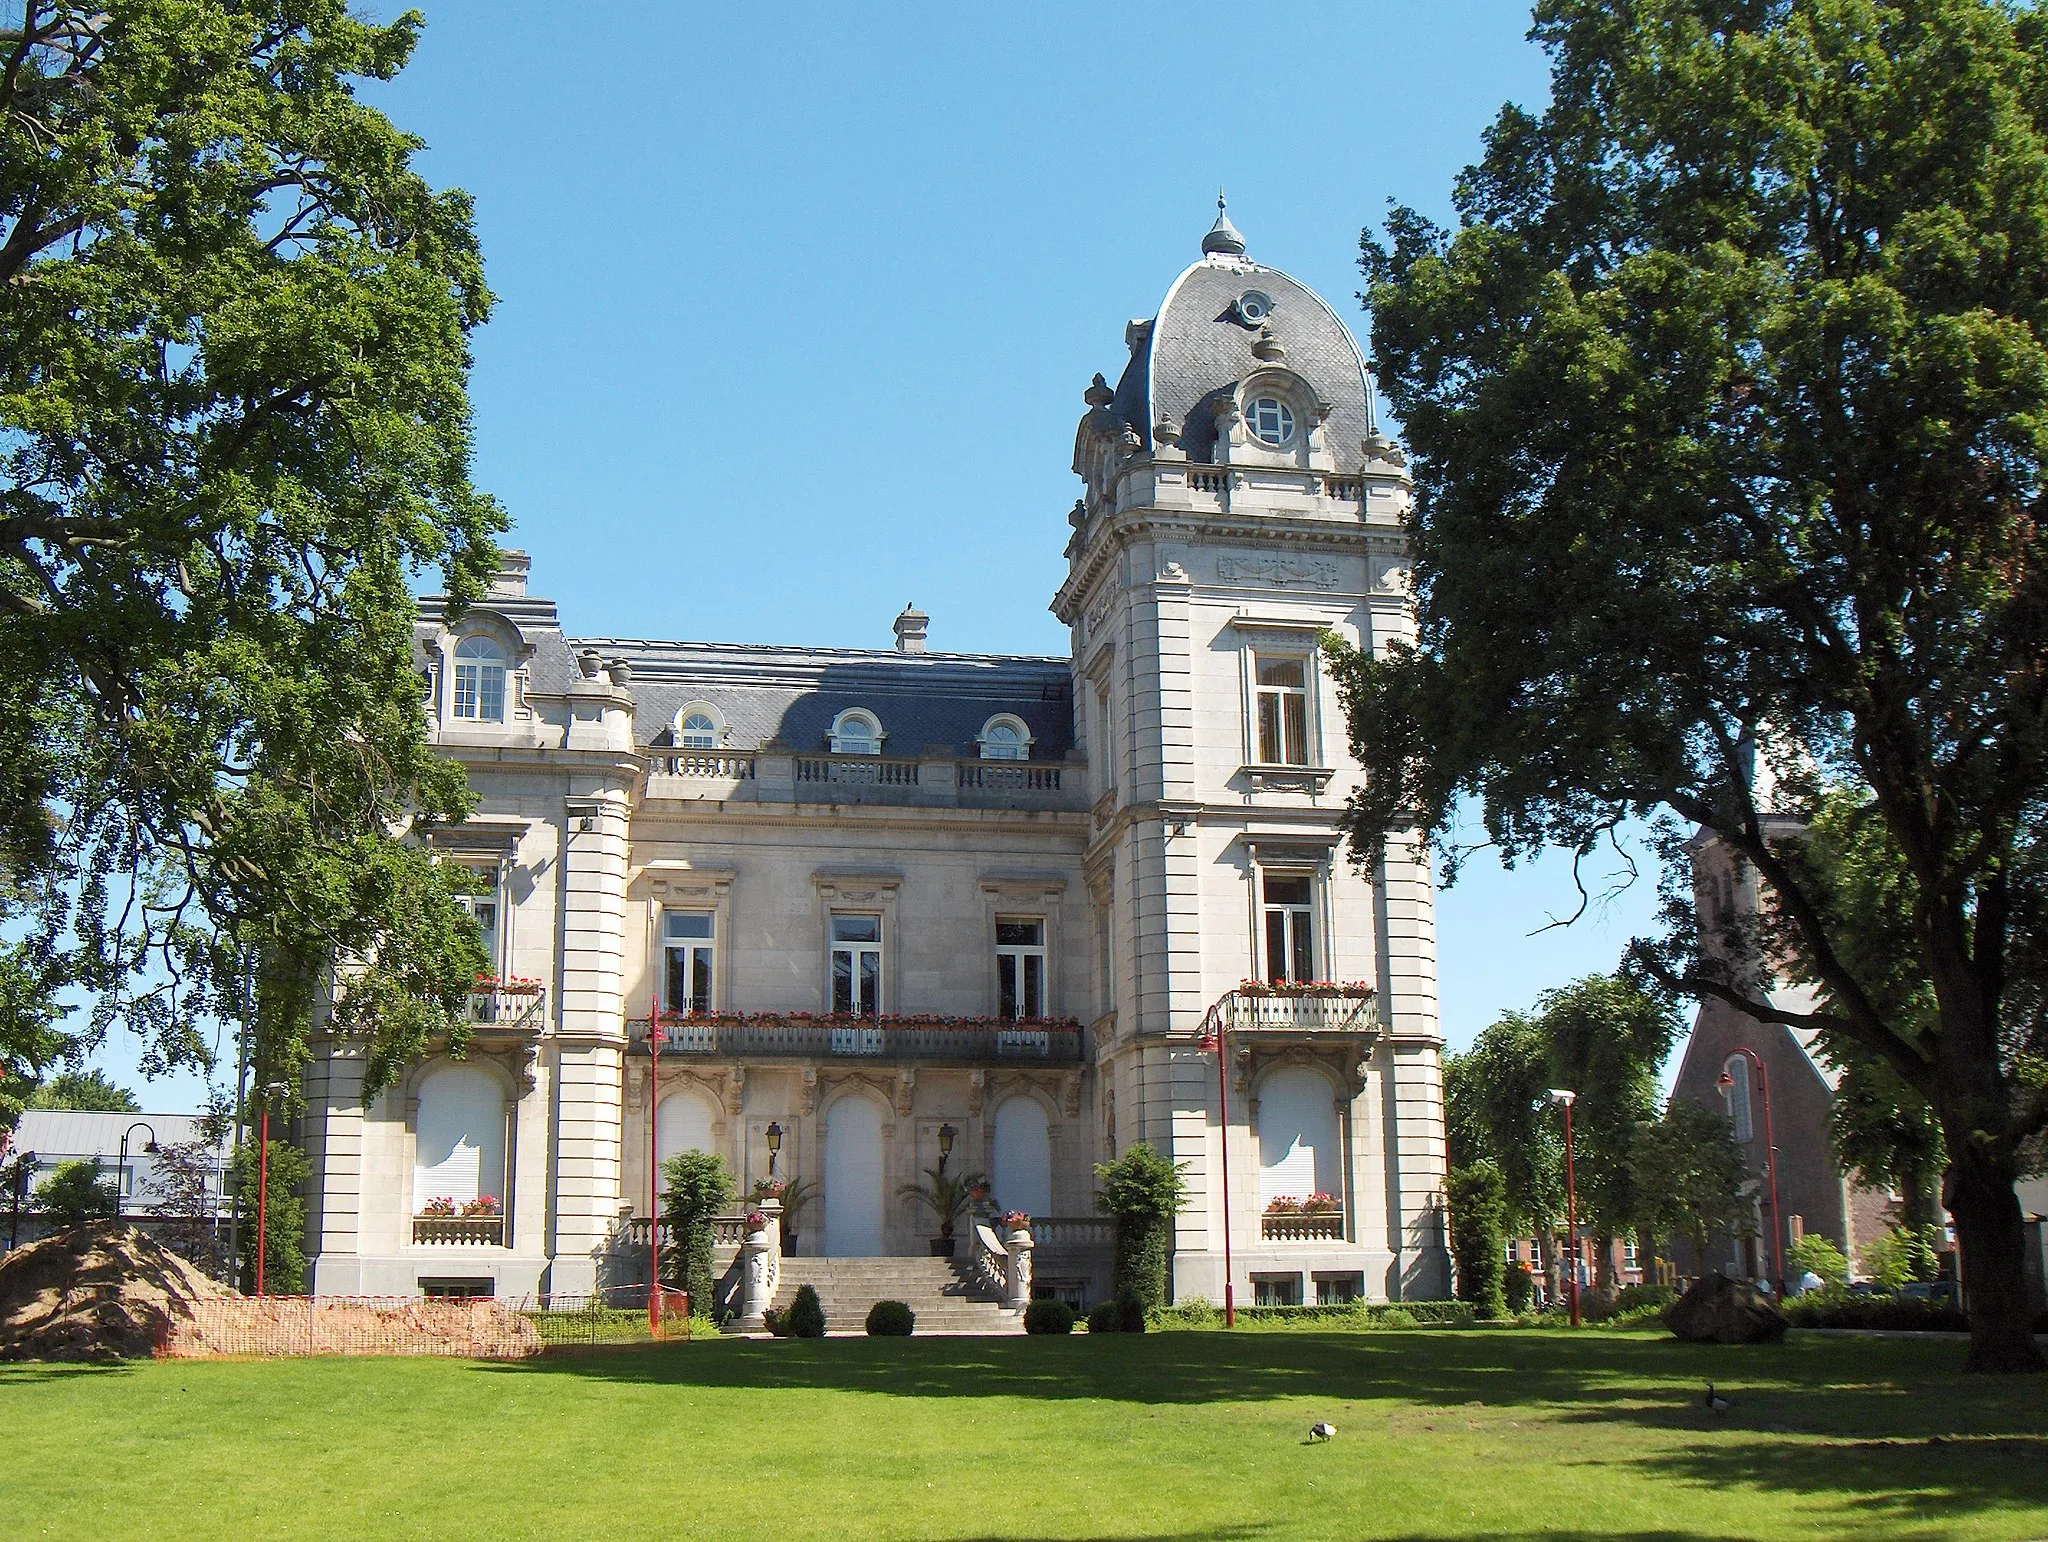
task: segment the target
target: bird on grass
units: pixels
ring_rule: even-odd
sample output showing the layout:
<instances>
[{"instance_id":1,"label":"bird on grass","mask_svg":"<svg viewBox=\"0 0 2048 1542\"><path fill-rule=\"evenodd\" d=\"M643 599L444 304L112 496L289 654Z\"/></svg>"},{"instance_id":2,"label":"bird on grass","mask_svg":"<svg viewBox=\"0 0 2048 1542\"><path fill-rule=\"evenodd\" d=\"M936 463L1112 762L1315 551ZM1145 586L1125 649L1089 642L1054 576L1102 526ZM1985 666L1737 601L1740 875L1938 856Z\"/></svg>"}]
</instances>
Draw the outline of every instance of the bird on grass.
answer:
<instances>
[{"instance_id":1,"label":"bird on grass","mask_svg":"<svg viewBox=\"0 0 2048 1542\"><path fill-rule=\"evenodd\" d=\"M1710 1380L1706 1387L1703 1404L1706 1408L1718 1415L1725 1415L1731 1405L1729 1400L1718 1395L1714 1384Z\"/></svg>"},{"instance_id":2,"label":"bird on grass","mask_svg":"<svg viewBox=\"0 0 2048 1542\"><path fill-rule=\"evenodd\" d=\"M1310 1443L1325 1442L1331 1439L1337 1431L1335 1424L1324 1421L1319 1421L1311 1426L1309 1437Z\"/></svg>"}]
</instances>

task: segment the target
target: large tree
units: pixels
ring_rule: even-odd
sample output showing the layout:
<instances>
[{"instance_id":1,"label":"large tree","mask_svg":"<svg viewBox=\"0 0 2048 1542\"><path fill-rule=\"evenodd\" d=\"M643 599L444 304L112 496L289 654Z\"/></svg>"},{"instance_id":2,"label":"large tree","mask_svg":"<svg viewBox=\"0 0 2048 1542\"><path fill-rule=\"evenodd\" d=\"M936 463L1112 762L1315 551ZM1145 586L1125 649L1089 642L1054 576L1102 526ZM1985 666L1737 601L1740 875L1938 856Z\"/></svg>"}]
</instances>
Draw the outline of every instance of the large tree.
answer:
<instances>
[{"instance_id":1,"label":"large tree","mask_svg":"<svg viewBox=\"0 0 2048 1542\"><path fill-rule=\"evenodd\" d=\"M1778 1001L1712 962L1682 924L1643 963L1763 1020L1817 1028L1863 1047L1927 1100L1941 1122L1970 1303L1972 1368L2041 1368L2027 1324L2016 1179L2026 1141L2048 1121L2041 1020L2014 1000L2016 963L2041 949L2042 830L2048 790L2048 530L2040 519L2048 405L2048 25L2035 10L1985 0L1542 0L1533 33L1552 58L1551 104L1540 116L1507 106L1455 190L1460 226L1448 232L1403 208L1363 244L1375 359L1414 456L1418 648L1339 662L1368 785L1353 809L1361 849L1408 828L1446 830L1458 799L1478 797L1491 838L1516 855L1553 843L1585 854L1633 817L1710 829L1750 866L1827 989L1818 1011ZM1859 963L1863 951L1789 857L1775 813L1800 813L1824 784L1860 792L1905 865L1905 935L1935 999L1932 1019L1902 1019ZM1795 785L1760 798L1756 746L1797 748Z\"/></svg>"},{"instance_id":2,"label":"large tree","mask_svg":"<svg viewBox=\"0 0 2048 1542\"><path fill-rule=\"evenodd\" d=\"M1558 1284L1556 1238L1566 1212L1561 1127L1557 1113L1542 1101L1546 1090L1559 1084L1552 1074L1550 1044L1538 1018L1510 1010L1481 1032L1469 1051L1446 1058L1445 1093L1450 1165L1463 1168L1489 1162L1503 1179L1504 1222L1517 1233L1530 1232L1537 1238L1548 1291L1554 1295Z\"/></svg>"},{"instance_id":3,"label":"large tree","mask_svg":"<svg viewBox=\"0 0 2048 1542\"><path fill-rule=\"evenodd\" d=\"M434 191L410 166L419 143L355 97L356 81L390 79L408 59L422 24L412 12L383 27L352 18L343 0L29 0L0 34L0 870L8 884L0 984L0 1077L30 1075L124 1022L146 1036L145 1070L205 1060L208 1017L250 1021L256 1085L292 1077L327 970L341 960L337 1025L363 1038L374 1085L439 1032L462 1033L461 996L483 961L472 930L412 832L467 811L461 774L426 745L409 582L436 567L459 604L487 577L502 517L469 483L468 337L490 308L466 195ZM53 1034L49 1004L61 994L88 1003L84 1020Z\"/></svg>"}]
</instances>

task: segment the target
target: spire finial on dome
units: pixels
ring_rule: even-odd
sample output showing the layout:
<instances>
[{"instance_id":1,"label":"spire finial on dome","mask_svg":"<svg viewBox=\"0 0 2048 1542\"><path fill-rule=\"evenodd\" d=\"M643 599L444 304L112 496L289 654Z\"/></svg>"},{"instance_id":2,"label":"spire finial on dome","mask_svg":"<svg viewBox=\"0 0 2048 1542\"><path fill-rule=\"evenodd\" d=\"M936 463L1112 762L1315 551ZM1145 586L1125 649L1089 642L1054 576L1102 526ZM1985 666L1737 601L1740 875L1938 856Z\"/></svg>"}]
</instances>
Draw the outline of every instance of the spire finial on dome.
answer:
<instances>
[{"instance_id":1,"label":"spire finial on dome","mask_svg":"<svg viewBox=\"0 0 2048 1542\"><path fill-rule=\"evenodd\" d=\"M1220 187L1217 201L1218 213L1215 223L1202 240L1201 249L1205 255L1223 254L1237 256L1243 255L1246 249L1245 240L1227 217L1227 203L1223 191Z\"/></svg>"}]
</instances>

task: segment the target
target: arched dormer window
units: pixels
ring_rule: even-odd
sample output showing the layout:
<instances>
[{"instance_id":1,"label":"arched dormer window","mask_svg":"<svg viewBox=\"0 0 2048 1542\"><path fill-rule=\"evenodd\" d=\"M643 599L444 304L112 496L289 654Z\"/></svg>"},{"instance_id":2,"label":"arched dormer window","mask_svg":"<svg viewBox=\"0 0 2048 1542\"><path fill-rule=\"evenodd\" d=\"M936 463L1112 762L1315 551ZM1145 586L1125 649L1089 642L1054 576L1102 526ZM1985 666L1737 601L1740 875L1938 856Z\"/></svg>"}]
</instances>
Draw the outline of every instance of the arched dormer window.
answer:
<instances>
[{"instance_id":1,"label":"arched dormer window","mask_svg":"<svg viewBox=\"0 0 2048 1542\"><path fill-rule=\"evenodd\" d=\"M453 711L454 718L488 722L502 722L505 717L506 662L504 653L495 641L485 636L473 635L460 639L455 648Z\"/></svg>"},{"instance_id":2,"label":"arched dormer window","mask_svg":"<svg viewBox=\"0 0 2048 1542\"><path fill-rule=\"evenodd\" d=\"M848 709L836 717L832 726L830 740L832 753L839 754L880 755L885 735L876 716L862 709Z\"/></svg>"},{"instance_id":3,"label":"arched dormer window","mask_svg":"<svg viewBox=\"0 0 2048 1542\"><path fill-rule=\"evenodd\" d=\"M700 703L687 706L678 714L674 731L675 741L679 748L689 750L715 750L723 747L726 736L726 728L721 715L709 705Z\"/></svg>"},{"instance_id":4,"label":"arched dormer window","mask_svg":"<svg viewBox=\"0 0 2048 1542\"><path fill-rule=\"evenodd\" d=\"M985 726L979 738L981 758L985 760L1029 760L1032 740L1028 727L1017 717L1005 713L991 718Z\"/></svg>"}]
</instances>

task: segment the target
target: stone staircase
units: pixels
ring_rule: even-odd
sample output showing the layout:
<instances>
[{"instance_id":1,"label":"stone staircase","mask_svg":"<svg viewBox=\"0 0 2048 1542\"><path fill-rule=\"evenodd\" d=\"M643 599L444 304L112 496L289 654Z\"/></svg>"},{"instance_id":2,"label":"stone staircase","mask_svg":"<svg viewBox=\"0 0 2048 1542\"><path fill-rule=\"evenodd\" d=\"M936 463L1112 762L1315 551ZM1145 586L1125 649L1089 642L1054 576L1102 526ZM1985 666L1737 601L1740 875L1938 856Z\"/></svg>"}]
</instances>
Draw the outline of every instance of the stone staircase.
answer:
<instances>
[{"instance_id":1,"label":"stone staircase","mask_svg":"<svg viewBox=\"0 0 2048 1542\"><path fill-rule=\"evenodd\" d=\"M903 1300L915 1314L915 1334L1008 1335L1023 1333L1021 1314L1007 1310L980 1290L964 1265L950 1259L923 1257L829 1258L784 1256L774 1307L787 1310L801 1284L815 1287L826 1315L828 1333L862 1333L869 1308L879 1300Z\"/></svg>"}]
</instances>

